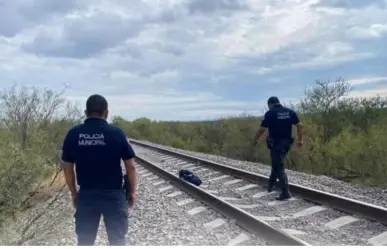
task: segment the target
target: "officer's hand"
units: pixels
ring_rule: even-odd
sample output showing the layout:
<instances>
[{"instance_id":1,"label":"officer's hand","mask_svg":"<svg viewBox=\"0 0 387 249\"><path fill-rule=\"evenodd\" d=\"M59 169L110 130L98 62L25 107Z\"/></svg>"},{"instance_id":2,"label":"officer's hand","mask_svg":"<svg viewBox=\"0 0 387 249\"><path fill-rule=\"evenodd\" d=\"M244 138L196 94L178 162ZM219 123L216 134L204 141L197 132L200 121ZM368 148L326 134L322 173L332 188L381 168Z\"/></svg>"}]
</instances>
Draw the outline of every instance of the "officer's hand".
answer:
<instances>
[{"instance_id":1,"label":"officer's hand","mask_svg":"<svg viewBox=\"0 0 387 249\"><path fill-rule=\"evenodd\" d=\"M300 149L303 145L303 140L298 140L297 144Z\"/></svg>"}]
</instances>

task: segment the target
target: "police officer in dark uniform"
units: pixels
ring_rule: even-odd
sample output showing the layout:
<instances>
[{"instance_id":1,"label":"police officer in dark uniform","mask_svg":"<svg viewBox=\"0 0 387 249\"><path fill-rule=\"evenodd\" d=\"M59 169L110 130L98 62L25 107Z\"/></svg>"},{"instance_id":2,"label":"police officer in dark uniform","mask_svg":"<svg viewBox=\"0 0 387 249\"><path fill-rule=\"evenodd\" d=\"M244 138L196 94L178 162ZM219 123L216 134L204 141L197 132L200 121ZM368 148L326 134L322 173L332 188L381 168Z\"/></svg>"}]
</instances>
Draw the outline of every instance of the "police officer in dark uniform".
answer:
<instances>
[{"instance_id":1,"label":"police officer in dark uniform","mask_svg":"<svg viewBox=\"0 0 387 249\"><path fill-rule=\"evenodd\" d=\"M279 99L276 97L270 97L268 100L269 111L266 112L262 121L259 129L253 138L253 144L255 145L259 139L265 132L268 128L267 144L270 152L272 167L271 173L269 178L268 191L271 192L278 178L281 193L280 196L275 199L279 200L284 200L289 199L292 197L289 190L288 181L284 166L284 159L293 144L294 140L292 137L292 125L297 125L298 141L297 143L300 148L303 144L302 125L297 114L292 110L281 105Z\"/></svg>"},{"instance_id":2,"label":"police officer in dark uniform","mask_svg":"<svg viewBox=\"0 0 387 249\"><path fill-rule=\"evenodd\" d=\"M76 210L75 217L75 227L79 245L93 245L95 240L101 216L103 217L110 245L126 245L125 236L128 230L128 209L133 207L135 201L136 181L136 171L134 161L135 154L124 133L121 129L108 124L106 120L108 116L108 104L105 98L99 95L93 95L88 98L85 111L87 118L84 123L71 129L64 140L61 166L64 171L65 179L71 193L73 204ZM130 200L127 202L123 186L123 177L121 165L122 158L131 187ZM78 183L79 191L75 188ZM74 167L76 172L76 180L75 176Z\"/></svg>"}]
</instances>

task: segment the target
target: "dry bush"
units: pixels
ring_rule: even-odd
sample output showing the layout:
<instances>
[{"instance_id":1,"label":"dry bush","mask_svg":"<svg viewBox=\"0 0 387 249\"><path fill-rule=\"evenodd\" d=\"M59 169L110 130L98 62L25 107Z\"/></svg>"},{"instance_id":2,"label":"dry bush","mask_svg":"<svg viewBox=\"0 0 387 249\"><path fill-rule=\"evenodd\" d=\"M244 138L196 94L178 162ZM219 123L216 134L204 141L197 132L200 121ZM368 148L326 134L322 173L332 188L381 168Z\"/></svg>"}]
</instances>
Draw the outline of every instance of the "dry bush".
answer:
<instances>
[{"instance_id":1,"label":"dry bush","mask_svg":"<svg viewBox=\"0 0 387 249\"><path fill-rule=\"evenodd\" d=\"M4 228L4 224L16 219L16 216L37 204L47 200L54 196L64 183L59 176L58 168L60 147L64 136L70 127L79 122L83 116L79 110L63 98L64 91L57 93L47 89L41 90L30 88L13 86L14 87L0 91L0 207L0 228Z\"/></svg>"}]
</instances>

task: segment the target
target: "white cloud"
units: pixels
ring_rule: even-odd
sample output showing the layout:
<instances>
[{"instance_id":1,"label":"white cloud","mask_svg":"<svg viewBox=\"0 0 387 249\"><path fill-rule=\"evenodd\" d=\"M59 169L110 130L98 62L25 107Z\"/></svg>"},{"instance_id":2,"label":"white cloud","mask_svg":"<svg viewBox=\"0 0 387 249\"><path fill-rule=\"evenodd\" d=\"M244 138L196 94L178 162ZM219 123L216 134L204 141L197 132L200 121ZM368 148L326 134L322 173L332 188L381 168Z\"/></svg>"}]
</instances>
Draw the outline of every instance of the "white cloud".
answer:
<instances>
[{"instance_id":1,"label":"white cloud","mask_svg":"<svg viewBox=\"0 0 387 249\"><path fill-rule=\"evenodd\" d=\"M251 1L251 8L256 11L236 15L233 19L229 19L231 25L236 28L215 38L217 44L218 52L228 57L255 56L263 56L277 51L284 47L299 43L307 42L316 36L318 22L321 16L313 10L312 5L317 1L300 1L300 4L295 4L294 1L283 1L280 6L268 6L262 1Z\"/></svg>"},{"instance_id":2,"label":"white cloud","mask_svg":"<svg viewBox=\"0 0 387 249\"><path fill-rule=\"evenodd\" d=\"M358 27L360 26L352 27L352 28L348 30L348 34L354 38L365 39L379 38L385 35L387 35L387 23L385 24L373 24L367 27Z\"/></svg>"},{"instance_id":3,"label":"white cloud","mask_svg":"<svg viewBox=\"0 0 387 249\"><path fill-rule=\"evenodd\" d=\"M0 11L0 65L1 85L6 87L14 83L61 89L63 82L71 86L66 94L71 99L84 103L87 96L97 92L109 98L111 112L130 118L145 116L157 118L196 118L241 113L246 110L253 112L264 108L268 90L261 91L260 82L270 82L278 86L273 92L281 89L281 81L261 80L264 75L278 73L277 79L286 78L285 70L321 69L379 56L372 47L362 50L352 38L361 33L373 36L375 40L382 39L387 21L387 10L372 4L363 8L349 8L325 6L321 0L286 0L282 1L250 0L169 0L162 1L148 0L134 0L129 3L117 0L52 1L48 0L15 0L5 1ZM246 73L254 72L259 76L253 88L243 81ZM294 94L290 92L284 98L295 98ZM301 79L304 71L299 71ZM370 71L368 75L378 75Z\"/></svg>"},{"instance_id":4,"label":"white cloud","mask_svg":"<svg viewBox=\"0 0 387 249\"><path fill-rule=\"evenodd\" d=\"M364 78L360 78L349 80L347 82L352 85L357 85L372 84L376 83L385 82L387 83L387 77L362 77Z\"/></svg>"},{"instance_id":5,"label":"white cloud","mask_svg":"<svg viewBox=\"0 0 387 249\"><path fill-rule=\"evenodd\" d=\"M169 89L155 94L128 94L120 96L116 95L106 95L109 105L110 113L115 114L119 113L124 115L129 118L133 118L145 116L150 116L156 119L201 119L214 118L227 115L238 115L247 110L248 113L261 115L264 110L265 103L261 101L256 102L250 101L238 101L228 100L213 94L205 92L192 92L188 94L184 94L173 89ZM85 96L69 96L70 100L81 103L85 102Z\"/></svg>"},{"instance_id":6,"label":"white cloud","mask_svg":"<svg viewBox=\"0 0 387 249\"><path fill-rule=\"evenodd\" d=\"M311 44L309 48L305 47L304 51L309 51L310 55L309 57L302 59L298 59L292 62L292 56L300 56L290 52L290 62L283 63L279 64L274 64L269 67L263 67L250 71L262 75L285 70L294 69L312 69L328 67L333 67L340 64L347 62L361 60L374 57L378 55L368 52L360 52L356 51L350 44L342 42L337 41L333 42L318 42L312 45Z\"/></svg>"},{"instance_id":7,"label":"white cloud","mask_svg":"<svg viewBox=\"0 0 387 249\"><path fill-rule=\"evenodd\" d=\"M386 87L384 88L375 89L371 90L357 91L353 91L349 94L347 95L350 97L377 97L375 96L387 97L387 89Z\"/></svg>"}]
</instances>

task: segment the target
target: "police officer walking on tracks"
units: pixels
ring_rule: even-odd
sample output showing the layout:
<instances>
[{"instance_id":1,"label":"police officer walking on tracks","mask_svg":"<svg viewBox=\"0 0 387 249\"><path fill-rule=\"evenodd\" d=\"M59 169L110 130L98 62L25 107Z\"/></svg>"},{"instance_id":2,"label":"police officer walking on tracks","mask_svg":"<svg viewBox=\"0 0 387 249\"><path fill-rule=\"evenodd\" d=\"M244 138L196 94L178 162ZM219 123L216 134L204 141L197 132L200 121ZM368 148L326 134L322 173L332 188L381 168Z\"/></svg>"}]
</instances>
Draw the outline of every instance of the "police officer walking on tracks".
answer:
<instances>
[{"instance_id":1,"label":"police officer walking on tracks","mask_svg":"<svg viewBox=\"0 0 387 249\"><path fill-rule=\"evenodd\" d=\"M108 116L108 104L105 98L99 95L92 95L87 100L85 113L87 117L84 123L72 128L68 133L64 140L61 166L64 171L65 179L71 193L73 204L76 210L75 215L75 228L78 239L78 245L93 245L95 240L101 216L102 214L106 229L110 245L126 245L125 236L128 230L128 208L132 208L135 202L136 180L136 171L134 161L135 154L124 133L121 129L108 124L106 120ZM123 185L123 178L121 164L122 158L131 187L130 201L126 201ZM76 182L80 186L77 192ZM74 166L77 174L75 180Z\"/></svg>"},{"instance_id":2,"label":"police officer walking on tracks","mask_svg":"<svg viewBox=\"0 0 387 249\"><path fill-rule=\"evenodd\" d=\"M268 191L272 191L277 180L278 179L281 192L280 196L275 199L279 200L286 200L292 197L289 190L288 181L284 166L284 159L293 144L294 140L292 137L292 125L297 125L298 141L297 143L300 148L303 144L302 125L297 114L292 110L281 105L279 99L276 97L269 97L268 103L269 111L266 112L262 121L259 129L253 138L253 144L255 145L259 139L265 132L268 129L267 145L270 150L272 168L271 173L269 178Z\"/></svg>"}]
</instances>

